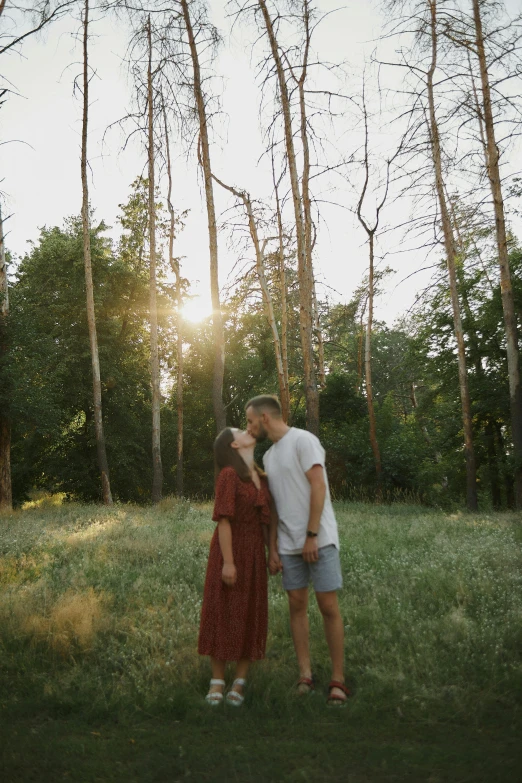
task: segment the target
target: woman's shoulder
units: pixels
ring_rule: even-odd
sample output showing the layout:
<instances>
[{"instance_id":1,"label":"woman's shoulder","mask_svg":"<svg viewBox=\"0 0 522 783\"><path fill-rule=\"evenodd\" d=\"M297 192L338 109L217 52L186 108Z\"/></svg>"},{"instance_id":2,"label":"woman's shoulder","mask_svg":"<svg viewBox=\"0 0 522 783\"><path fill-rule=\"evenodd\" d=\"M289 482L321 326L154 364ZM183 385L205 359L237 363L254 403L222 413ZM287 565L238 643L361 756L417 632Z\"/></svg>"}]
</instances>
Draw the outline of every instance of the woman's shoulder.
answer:
<instances>
[{"instance_id":1,"label":"woman's shoulder","mask_svg":"<svg viewBox=\"0 0 522 783\"><path fill-rule=\"evenodd\" d=\"M226 479L228 480L238 478L237 473L233 467L229 466L224 466L221 470L218 476L218 478L222 480Z\"/></svg>"}]
</instances>

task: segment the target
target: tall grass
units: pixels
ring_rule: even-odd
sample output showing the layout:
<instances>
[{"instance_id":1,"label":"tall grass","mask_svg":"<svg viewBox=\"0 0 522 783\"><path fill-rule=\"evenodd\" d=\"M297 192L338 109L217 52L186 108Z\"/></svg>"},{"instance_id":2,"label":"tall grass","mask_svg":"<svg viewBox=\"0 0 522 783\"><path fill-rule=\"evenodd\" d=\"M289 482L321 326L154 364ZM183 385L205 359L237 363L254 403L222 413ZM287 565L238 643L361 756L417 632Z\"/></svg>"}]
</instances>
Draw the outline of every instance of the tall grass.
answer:
<instances>
[{"instance_id":1,"label":"tall grass","mask_svg":"<svg viewBox=\"0 0 522 783\"><path fill-rule=\"evenodd\" d=\"M214 527L210 519L210 506L169 499L155 508L117 507L112 509L72 505L30 508L1 518L0 601L0 667L9 673L7 688L12 698L19 698L19 690L58 709L79 709L97 713L127 708L163 709L185 693L191 700L204 694L209 664L196 653L198 623L209 541ZM480 721L490 712L519 711L522 688L522 571L520 518L514 515L444 514L409 505L381 506L337 503L344 585L340 598L346 630L346 664L356 695L351 708L364 714L385 708L404 716ZM248 702L259 707L277 704L279 709L292 702L295 663L288 625L286 597L277 578L270 581L270 625L267 660L253 668ZM316 673L325 684L330 671L320 616L312 598L310 611L312 652Z\"/></svg>"},{"instance_id":2,"label":"tall grass","mask_svg":"<svg viewBox=\"0 0 522 783\"><path fill-rule=\"evenodd\" d=\"M340 600L346 631L346 669L355 694L346 711L327 711L324 695L330 672L321 618L313 597L310 604L311 646L315 673L323 686L313 698L300 701L295 693L296 663L289 631L287 601L278 577L269 582L269 634L266 660L251 668L245 708L209 710L203 699L210 674L207 660L198 657L196 649L200 608L209 543L214 528L210 505L167 499L157 507L57 505L49 499L0 518L0 747L0 772L7 781L74 779L156 781L177 779L260 781L351 781L387 780L516 781L522 693L522 525L516 514L446 514L408 504L373 506L361 503L337 503L344 585ZM111 731L115 734L111 744L88 744ZM133 749L138 732L145 750L135 757ZM347 779L345 761L349 756L353 775Z\"/></svg>"}]
</instances>

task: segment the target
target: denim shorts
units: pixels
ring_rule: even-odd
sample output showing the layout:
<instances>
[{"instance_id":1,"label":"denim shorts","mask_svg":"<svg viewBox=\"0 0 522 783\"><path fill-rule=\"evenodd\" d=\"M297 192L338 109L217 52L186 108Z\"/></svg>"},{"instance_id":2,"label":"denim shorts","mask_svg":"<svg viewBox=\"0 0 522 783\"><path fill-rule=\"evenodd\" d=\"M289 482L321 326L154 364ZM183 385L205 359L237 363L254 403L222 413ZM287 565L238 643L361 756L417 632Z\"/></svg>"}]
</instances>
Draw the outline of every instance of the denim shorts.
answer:
<instances>
[{"instance_id":1,"label":"denim shorts","mask_svg":"<svg viewBox=\"0 0 522 783\"><path fill-rule=\"evenodd\" d=\"M297 590L307 587L311 580L315 592L328 592L340 590L343 583L340 563L339 550L332 544L318 549L319 557L317 562L309 563L304 560L301 554L280 554L280 559L283 566L282 583L285 590Z\"/></svg>"}]
</instances>

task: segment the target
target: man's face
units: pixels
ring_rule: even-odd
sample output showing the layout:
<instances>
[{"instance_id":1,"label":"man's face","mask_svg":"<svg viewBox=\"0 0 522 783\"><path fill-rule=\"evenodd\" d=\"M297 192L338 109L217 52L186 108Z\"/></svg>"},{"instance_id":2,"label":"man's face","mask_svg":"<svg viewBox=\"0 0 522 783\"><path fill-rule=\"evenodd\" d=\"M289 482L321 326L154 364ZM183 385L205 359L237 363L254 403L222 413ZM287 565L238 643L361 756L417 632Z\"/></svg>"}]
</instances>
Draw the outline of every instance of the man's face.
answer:
<instances>
[{"instance_id":1,"label":"man's face","mask_svg":"<svg viewBox=\"0 0 522 783\"><path fill-rule=\"evenodd\" d=\"M262 414L260 415L256 414L253 408L249 407L246 412L247 426L247 432L251 435L258 441L262 441L268 437L264 422L266 414Z\"/></svg>"}]
</instances>

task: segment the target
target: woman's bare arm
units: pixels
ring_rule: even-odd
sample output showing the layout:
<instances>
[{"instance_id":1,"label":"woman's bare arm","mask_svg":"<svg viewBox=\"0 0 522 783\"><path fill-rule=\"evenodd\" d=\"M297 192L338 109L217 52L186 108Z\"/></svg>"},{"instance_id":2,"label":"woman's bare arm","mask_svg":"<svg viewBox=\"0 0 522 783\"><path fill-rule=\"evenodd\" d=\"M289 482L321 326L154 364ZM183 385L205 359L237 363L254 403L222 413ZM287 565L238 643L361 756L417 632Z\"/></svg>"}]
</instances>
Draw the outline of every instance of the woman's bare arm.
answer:
<instances>
[{"instance_id":1,"label":"woman's bare arm","mask_svg":"<svg viewBox=\"0 0 522 783\"><path fill-rule=\"evenodd\" d=\"M232 539L232 531L229 518L225 517L220 517L218 524L218 535L220 547L224 562L222 572L222 579L224 583L230 586L234 585L237 579L237 573L233 558Z\"/></svg>"}]
</instances>

